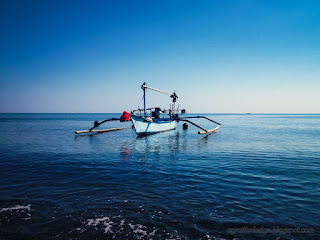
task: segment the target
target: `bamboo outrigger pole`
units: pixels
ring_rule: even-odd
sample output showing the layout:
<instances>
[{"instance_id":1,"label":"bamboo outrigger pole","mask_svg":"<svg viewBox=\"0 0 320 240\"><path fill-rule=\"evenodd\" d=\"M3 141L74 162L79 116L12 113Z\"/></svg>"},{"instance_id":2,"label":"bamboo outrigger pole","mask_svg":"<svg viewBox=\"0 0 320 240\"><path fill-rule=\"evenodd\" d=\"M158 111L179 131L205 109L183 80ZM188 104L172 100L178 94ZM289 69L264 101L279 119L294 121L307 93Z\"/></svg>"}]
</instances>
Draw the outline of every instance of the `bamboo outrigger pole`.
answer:
<instances>
[{"instance_id":1,"label":"bamboo outrigger pole","mask_svg":"<svg viewBox=\"0 0 320 240\"><path fill-rule=\"evenodd\" d=\"M113 128L108 129L94 130L86 130L76 131L75 134L85 133L89 133L91 132L96 133L100 133L114 131L125 129L132 128L131 126L129 127Z\"/></svg>"},{"instance_id":2,"label":"bamboo outrigger pole","mask_svg":"<svg viewBox=\"0 0 320 240\"><path fill-rule=\"evenodd\" d=\"M203 131L199 131L198 134L205 134L213 132L217 130L220 126L219 124L216 128L209 130Z\"/></svg>"},{"instance_id":3,"label":"bamboo outrigger pole","mask_svg":"<svg viewBox=\"0 0 320 240\"><path fill-rule=\"evenodd\" d=\"M183 121L188 122L199 128L204 131L199 131L198 134L205 134L210 133L215 131L219 128L221 124L215 121L203 116L195 116L193 117L186 117L182 119L179 120ZM209 130L207 130L192 122L186 119L189 118L203 118L212 122L216 123L218 126L216 128Z\"/></svg>"},{"instance_id":4,"label":"bamboo outrigger pole","mask_svg":"<svg viewBox=\"0 0 320 240\"><path fill-rule=\"evenodd\" d=\"M96 121L94 122L94 126L88 130L85 130L75 131L75 134L86 133L94 132L95 133L100 133L114 131L121 130L125 129L132 128L132 126L128 127L112 128L108 129L104 129L94 130L94 128L95 128L106 122L113 121L121 121L121 118L110 118L112 119L107 119L100 122Z\"/></svg>"}]
</instances>

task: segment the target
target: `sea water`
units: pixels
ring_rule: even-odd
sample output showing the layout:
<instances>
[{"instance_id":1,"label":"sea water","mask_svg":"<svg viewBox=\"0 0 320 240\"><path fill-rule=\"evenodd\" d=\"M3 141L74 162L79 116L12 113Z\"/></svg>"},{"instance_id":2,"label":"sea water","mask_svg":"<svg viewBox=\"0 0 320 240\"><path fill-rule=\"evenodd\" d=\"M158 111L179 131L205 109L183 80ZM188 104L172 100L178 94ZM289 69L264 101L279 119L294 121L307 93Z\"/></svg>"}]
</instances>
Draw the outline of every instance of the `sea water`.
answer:
<instances>
[{"instance_id":1,"label":"sea water","mask_svg":"<svg viewBox=\"0 0 320 240\"><path fill-rule=\"evenodd\" d=\"M138 138L133 129L97 134L75 135L75 130L86 130L93 126L93 121L116 117L122 114L0 114L0 239L150 239L319 239L320 207L320 115L242 114L210 114L204 115L222 124L219 130L209 135L199 135L196 127L189 125L188 130L183 130L181 122L176 130ZM108 122L98 128L125 127L132 123ZM195 120L198 124L208 129L216 127L210 121Z\"/></svg>"}]
</instances>

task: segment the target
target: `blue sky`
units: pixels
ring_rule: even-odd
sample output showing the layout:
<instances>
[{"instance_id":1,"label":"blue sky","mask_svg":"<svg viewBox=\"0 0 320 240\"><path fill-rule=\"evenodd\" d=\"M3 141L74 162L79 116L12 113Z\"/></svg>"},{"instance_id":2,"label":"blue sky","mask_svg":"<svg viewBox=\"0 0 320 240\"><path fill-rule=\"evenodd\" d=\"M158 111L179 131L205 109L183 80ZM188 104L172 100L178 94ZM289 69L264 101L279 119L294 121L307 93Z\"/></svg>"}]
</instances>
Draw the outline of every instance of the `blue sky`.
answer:
<instances>
[{"instance_id":1,"label":"blue sky","mask_svg":"<svg viewBox=\"0 0 320 240\"><path fill-rule=\"evenodd\" d=\"M256 113L320 113L320 1L258 1L223 1L151 1L0 1L0 112L121 112L142 107L142 91L139 86L144 82L153 87L169 92L175 90L179 97L180 106L192 112L233 113L251 112ZM148 106L168 107L170 102L168 96L148 91Z\"/></svg>"}]
</instances>

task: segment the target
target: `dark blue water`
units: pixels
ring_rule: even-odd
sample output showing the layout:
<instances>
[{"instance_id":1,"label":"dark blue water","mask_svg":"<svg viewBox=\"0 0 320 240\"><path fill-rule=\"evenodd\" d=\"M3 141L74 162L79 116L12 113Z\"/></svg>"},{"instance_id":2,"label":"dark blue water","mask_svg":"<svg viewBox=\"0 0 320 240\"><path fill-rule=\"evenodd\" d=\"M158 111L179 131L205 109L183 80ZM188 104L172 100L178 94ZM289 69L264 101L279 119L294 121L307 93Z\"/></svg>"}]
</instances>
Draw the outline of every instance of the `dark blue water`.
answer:
<instances>
[{"instance_id":1,"label":"dark blue water","mask_svg":"<svg viewBox=\"0 0 320 240\"><path fill-rule=\"evenodd\" d=\"M177 130L138 138L132 129L92 135L75 136L74 131L88 129L93 125L93 121L120 116L120 114L0 114L0 239L7 239L171 239L277 239L320 239L319 229L320 211L320 115L234 115L228 114L206 115L222 124L218 132L205 136L197 134L198 130L191 125L185 132L180 124ZM130 123L111 122L101 127L130 126ZM197 121L209 129L211 125L202 120Z\"/></svg>"}]
</instances>

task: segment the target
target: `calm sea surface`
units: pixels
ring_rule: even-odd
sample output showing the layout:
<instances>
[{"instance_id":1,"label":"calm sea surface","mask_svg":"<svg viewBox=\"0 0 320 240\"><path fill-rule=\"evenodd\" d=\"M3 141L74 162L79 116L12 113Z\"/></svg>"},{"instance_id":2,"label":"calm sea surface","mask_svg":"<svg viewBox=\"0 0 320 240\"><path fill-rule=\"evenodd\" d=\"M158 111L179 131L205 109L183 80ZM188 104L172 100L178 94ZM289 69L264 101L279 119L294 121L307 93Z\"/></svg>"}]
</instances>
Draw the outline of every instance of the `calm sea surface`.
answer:
<instances>
[{"instance_id":1,"label":"calm sea surface","mask_svg":"<svg viewBox=\"0 0 320 240\"><path fill-rule=\"evenodd\" d=\"M212 114L205 115L222 124L218 132L205 136L196 134L199 130L190 125L188 130L182 130L181 122L176 130L139 138L132 129L92 135L75 136L74 131L87 129L93 126L93 121L119 116L122 114L0 114L0 239L181 239L277 239L320 239L320 115L300 115ZM102 128L121 126L130 126L130 123L106 123ZM216 127L202 120L194 120L208 128Z\"/></svg>"}]
</instances>

